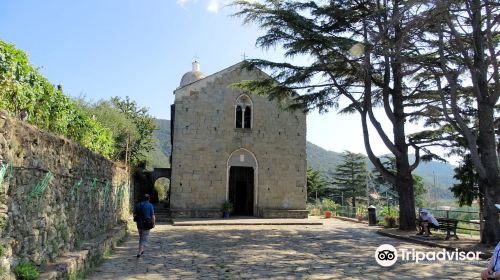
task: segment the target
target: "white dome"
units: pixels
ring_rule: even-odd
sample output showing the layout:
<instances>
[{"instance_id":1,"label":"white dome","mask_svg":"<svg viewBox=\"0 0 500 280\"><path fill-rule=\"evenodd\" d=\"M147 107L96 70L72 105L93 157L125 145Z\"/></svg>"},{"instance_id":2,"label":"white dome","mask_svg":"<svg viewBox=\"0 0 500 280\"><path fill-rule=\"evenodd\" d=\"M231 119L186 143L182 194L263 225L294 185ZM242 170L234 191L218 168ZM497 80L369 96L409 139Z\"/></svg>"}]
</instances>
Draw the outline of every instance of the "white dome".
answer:
<instances>
[{"instance_id":1,"label":"white dome","mask_svg":"<svg viewBox=\"0 0 500 280\"><path fill-rule=\"evenodd\" d=\"M190 71L184 74L181 79L180 86L181 87L183 87L196 81L204 78L205 76L200 70L200 64L196 61L194 61L192 65L192 71Z\"/></svg>"}]
</instances>

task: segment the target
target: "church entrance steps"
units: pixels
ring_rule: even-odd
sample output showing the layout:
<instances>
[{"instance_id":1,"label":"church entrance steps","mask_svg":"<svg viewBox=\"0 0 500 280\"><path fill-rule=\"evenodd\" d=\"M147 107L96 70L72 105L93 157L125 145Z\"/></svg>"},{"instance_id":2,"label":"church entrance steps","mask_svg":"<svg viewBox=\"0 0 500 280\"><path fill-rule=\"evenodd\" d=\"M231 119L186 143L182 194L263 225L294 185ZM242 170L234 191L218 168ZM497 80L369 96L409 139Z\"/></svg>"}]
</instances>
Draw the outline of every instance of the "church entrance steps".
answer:
<instances>
[{"instance_id":1,"label":"church entrance steps","mask_svg":"<svg viewBox=\"0 0 500 280\"><path fill-rule=\"evenodd\" d=\"M322 221L315 219L266 219L247 217L234 217L226 219L173 219L173 226L232 226L237 225L241 226L260 225L323 225Z\"/></svg>"},{"instance_id":2,"label":"church entrance steps","mask_svg":"<svg viewBox=\"0 0 500 280\"><path fill-rule=\"evenodd\" d=\"M158 203L159 204L154 204L154 209L155 213L156 223L172 223L171 213L169 208L166 208L164 204Z\"/></svg>"}]
</instances>

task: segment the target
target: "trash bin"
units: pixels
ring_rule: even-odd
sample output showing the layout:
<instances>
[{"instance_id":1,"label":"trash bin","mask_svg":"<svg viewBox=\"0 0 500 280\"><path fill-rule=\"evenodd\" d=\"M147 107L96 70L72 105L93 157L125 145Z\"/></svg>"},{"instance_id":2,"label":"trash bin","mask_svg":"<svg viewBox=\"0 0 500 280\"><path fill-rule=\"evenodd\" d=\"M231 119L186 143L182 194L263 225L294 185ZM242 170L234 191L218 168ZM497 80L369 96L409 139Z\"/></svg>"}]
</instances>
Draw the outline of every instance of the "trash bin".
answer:
<instances>
[{"instance_id":1,"label":"trash bin","mask_svg":"<svg viewBox=\"0 0 500 280\"><path fill-rule=\"evenodd\" d=\"M373 226L377 225L376 211L376 207L372 205L371 204L368 208L368 214L369 226Z\"/></svg>"}]
</instances>

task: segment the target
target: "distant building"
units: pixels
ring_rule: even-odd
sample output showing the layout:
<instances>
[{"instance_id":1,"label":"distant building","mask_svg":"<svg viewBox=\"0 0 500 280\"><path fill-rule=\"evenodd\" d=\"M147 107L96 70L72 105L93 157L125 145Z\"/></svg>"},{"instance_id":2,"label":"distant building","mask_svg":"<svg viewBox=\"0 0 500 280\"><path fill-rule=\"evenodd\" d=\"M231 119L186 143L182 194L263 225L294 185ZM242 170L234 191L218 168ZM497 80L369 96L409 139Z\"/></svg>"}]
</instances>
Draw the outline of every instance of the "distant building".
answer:
<instances>
[{"instance_id":1,"label":"distant building","mask_svg":"<svg viewBox=\"0 0 500 280\"><path fill-rule=\"evenodd\" d=\"M183 76L179 87L174 91L175 101L172 107L172 165L170 207L173 217L220 217L222 213L222 205L227 199L233 203L235 215L266 217L307 217L306 204L306 115L298 111L293 112L280 110L277 103L269 101L267 97L259 96L231 88L231 84L244 80L255 80L267 75L258 69L250 72L242 69L240 63L205 77L200 70L199 62L194 61L192 70Z\"/></svg>"}]
</instances>

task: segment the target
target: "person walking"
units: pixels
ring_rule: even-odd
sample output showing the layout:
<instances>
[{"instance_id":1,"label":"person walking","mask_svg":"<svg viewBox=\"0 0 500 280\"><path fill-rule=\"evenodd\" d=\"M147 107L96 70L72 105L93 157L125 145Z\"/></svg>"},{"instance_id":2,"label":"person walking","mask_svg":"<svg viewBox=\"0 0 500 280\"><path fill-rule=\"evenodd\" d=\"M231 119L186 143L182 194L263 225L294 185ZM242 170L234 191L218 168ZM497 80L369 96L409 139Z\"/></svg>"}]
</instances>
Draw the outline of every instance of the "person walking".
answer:
<instances>
[{"instance_id":1,"label":"person walking","mask_svg":"<svg viewBox=\"0 0 500 280\"><path fill-rule=\"evenodd\" d=\"M133 213L134 213L134 221L136 222L139 235L139 243L138 252L136 257L139 258L144 254L144 250L147 245L148 239L149 237L150 229L154 227L155 223L154 207L150 202L150 195L145 193L143 200L139 202L135 205Z\"/></svg>"}]
</instances>

